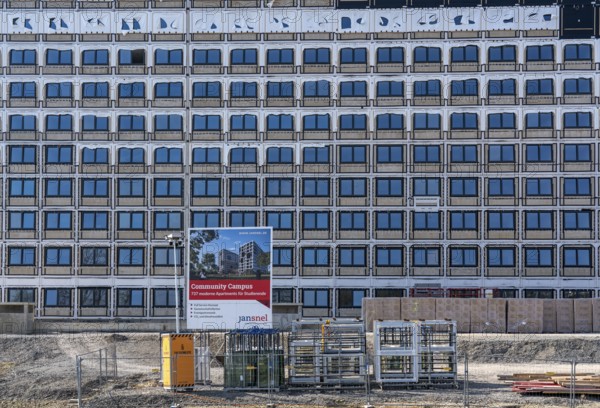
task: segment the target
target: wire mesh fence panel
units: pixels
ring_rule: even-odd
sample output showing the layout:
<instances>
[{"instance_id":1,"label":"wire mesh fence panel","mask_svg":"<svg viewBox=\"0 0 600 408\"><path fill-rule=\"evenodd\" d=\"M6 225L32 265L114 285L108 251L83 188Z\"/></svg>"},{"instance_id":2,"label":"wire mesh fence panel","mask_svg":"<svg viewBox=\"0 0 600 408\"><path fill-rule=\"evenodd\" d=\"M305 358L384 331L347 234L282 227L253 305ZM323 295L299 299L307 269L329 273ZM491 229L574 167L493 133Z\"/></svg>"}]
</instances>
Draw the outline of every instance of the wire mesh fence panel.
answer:
<instances>
[{"instance_id":1,"label":"wire mesh fence panel","mask_svg":"<svg viewBox=\"0 0 600 408\"><path fill-rule=\"evenodd\" d=\"M576 380L574 386L574 406L581 407L585 407L600 406L600 362L597 358L595 362L591 356L584 359L578 359L575 366Z\"/></svg>"}]
</instances>

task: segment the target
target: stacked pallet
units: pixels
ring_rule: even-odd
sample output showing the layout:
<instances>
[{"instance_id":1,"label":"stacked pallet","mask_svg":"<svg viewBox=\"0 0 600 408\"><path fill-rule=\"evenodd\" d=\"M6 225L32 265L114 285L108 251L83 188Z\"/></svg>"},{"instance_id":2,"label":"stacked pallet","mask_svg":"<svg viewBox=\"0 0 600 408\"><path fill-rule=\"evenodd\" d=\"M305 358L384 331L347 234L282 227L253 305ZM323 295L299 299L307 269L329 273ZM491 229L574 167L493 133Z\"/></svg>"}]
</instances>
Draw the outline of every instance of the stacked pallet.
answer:
<instances>
[{"instance_id":1,"label":"stacked pallet","mask_svg":"<svg viewBox=\"0 0 600 408\"><path fill-rule=\"evenodd\" d=\"M512 391L525 395L537 394L546 395L569 395L573 391L577 395L589 395L600 396L600 375L596 375L591 373L581 373L575 375L575 380L572 385L572 376L568 373L548 373L542 374L520 373L509 375L499 375L498 379L512 385Z\"/></svg>"}]
</instances>

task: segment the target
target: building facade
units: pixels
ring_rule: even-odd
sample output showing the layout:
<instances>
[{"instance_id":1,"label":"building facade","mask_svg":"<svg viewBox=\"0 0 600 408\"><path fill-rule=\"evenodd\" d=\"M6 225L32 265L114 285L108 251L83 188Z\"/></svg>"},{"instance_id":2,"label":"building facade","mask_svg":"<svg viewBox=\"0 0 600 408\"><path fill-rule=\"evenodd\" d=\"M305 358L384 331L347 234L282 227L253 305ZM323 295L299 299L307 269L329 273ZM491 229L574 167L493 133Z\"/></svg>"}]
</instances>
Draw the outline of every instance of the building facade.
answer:
<instances>
[{"instance_id":1,"label":"building facade","mask_svg":"<svg viewBox=\"0 0 600 408\"><path fill-rule=\"evenodd\" d=\"M516 0L353 2L322 0L240 0L3 1L0 58L2 66L2 160L0 274L1 301L36 302L38 318L160 318L174 314L175 295L172 285L174 253L162 237L192 227L273 226L275 239L272 252L274 302L301 302L305 316L356 316L363 296L408 296L432 291L450 296L481 293L486 288L503 297L595 297L599 295L598 126L600 43L594 22L599 10L590 4L575 7L543 1ZM180 248L178 266L186 255Z\"/></svg>"}]
</instances>

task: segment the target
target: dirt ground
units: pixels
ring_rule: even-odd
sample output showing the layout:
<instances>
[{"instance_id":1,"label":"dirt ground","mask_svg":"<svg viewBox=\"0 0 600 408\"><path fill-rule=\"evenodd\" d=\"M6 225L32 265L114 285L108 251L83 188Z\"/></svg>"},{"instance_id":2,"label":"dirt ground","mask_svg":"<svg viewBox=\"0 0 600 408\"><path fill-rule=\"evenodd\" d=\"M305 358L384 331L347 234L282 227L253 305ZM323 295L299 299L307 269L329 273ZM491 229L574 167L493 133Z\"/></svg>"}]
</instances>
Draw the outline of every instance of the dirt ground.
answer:
<instances>
[{"instance_id":1,"label":"dirt ground","mask_svg":"<svg viewBox=\"0 0 600 408\"><path fill-rule=\"evenodd\" d=\"M382 390L377 384L373 384L368 397L366 389L342 390L287 389L269 394L265 392L223 392L223 369L217 360L213 361L211 372L212 385L197 386L194 392L172 393L164 390L159 383L159 335L146 333L82 333L78 334L50 334L25 336L7 335L0 336L0 408L32 408L36 407L59 408L77 406L76 356L82 355L82 396L85 407L170 407L178 404L182 407L264 407L271 402L280 407L361 407L369 403L377 407L462 407L465 401L465 384L468 385L469 407L568 407L568 397L521 396L510 391L510 386L498 380L497 375L519 372L545 373L570 373L571 359L577 359L577 373L600 373L600 335L459 335L459 355L468 355L467 371L463 357L458 363L459 379L456 385L441 385L428 388L402 388ZM117 358L116 377L114 363L107 363L100 368L98 354L94 351L107 348L109 355L116 351ZM600 400L578 399L577 406L600 407ZM211 347L217 354L222 344L222 336L212 338Z\"/></svg>"}]
</instances>

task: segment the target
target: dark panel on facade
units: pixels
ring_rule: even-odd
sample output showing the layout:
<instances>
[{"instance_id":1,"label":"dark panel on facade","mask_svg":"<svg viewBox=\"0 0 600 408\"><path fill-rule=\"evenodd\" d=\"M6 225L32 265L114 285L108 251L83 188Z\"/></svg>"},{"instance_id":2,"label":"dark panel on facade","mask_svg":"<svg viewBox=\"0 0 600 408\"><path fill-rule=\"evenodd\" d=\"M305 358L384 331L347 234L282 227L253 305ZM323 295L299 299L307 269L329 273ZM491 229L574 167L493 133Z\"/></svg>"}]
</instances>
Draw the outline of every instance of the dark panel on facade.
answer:
<instances>
[{"instance_id":1,"label":"dark panel on facade","mask_svg":"<svg viewBox=\"0 0 600 408\"><path fill-rule=\"evenodd\" d=\"M561 24L560 37L568 39L569 38L574 39L581 38L581 39L594 37L598 31L596 26L597 24L597 8L590 5L578 5L574 6L565 6L561 7Z\"/></svg>"},{"instance_id":2,"label":"dark panel on facade","mask_svg":"<svg viewBox=\"0 0 600 408\"><path fill-rule=\"evenodd\" d=\"M444 5L444 0L412 0L411 6L415 8L440 7Z\"/></svg>"},{"instance_id":3,"label":"dark panel on facade","mask_svg":"<svg viewBox=\"0 0 600 408\"><path fill-rule=\"evenodd\" d=\"M336 3L336 8L341 9L365 9L369 7L369 0L337 0Z\"/></svg>"},{"instance_id":4,"label":"dark panel on facade","mask_svg":"<svg viewBox=\"0 0 600 408\"><path fill-rule=\"evenodd\" d=\"M408 6L410 4L410 0L371 0L371 8L399 8Z\"/></svg>"},{"instance_id":5,"label":"dark panel on facade","mask_svg":"<svg viewBox=\"0 0 600 408\"><path fill-rule=\"evenodd\" d=\"M550 5L557 4L557 0L520 0L520 4L526 6L545 5Z\"/></svg>"},{"instance_id":6,"label":"dark panel on facade","mask_svg":"<svg viewBox=\"0 0 600 408\"><path fill-rule=\"evenodd\" d=\"M518 4L519 0L484 0L484 6L494 7L501 6L513 6Z\"/></svg>"},{"instance_id":7,"label":"dark panel on facade","mask_svg":"<svg viewBox=\"0 0 600 408\"><path fill-rule=\"evenodd\" d=\"M446 6L453 7L473 7L482 6L483 0L446 0Z\"/></svg>"}]
</instances>

